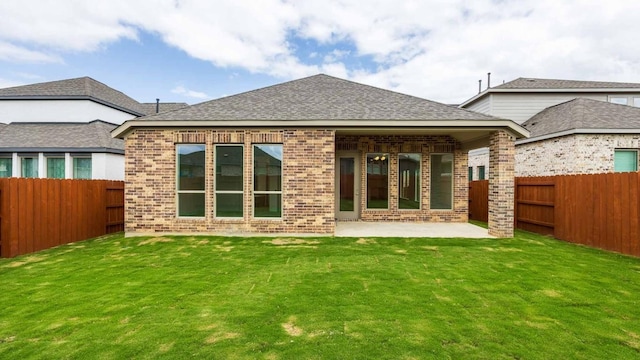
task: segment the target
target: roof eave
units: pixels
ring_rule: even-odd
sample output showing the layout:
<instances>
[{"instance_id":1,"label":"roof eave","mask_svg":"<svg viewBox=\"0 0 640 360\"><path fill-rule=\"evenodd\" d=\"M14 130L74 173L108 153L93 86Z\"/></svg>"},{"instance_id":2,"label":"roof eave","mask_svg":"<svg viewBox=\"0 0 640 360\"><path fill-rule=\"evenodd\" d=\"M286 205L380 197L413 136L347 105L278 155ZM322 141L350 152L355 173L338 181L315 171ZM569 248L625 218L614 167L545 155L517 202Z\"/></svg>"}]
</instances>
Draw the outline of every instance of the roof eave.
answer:
<instances>
[{"instance_id":1,"label":"roof eave","mask_svg":"<svg viewBox=\"0 0 640 360\"><path fill-rule=\"evenodd\" d=\"M51 96L47 95L40 95L34 96L28 95L30 96L0 96L0 100L87 100L95 102L117 110L131 114L137 117L145 116L145 114L128 108L123 107L101 99L92 96L82 95L55 95Z\"/></svg>"},{"instance_id":2,"label":"roof eave","mask_svg":"<svg viewBox=\"0 0 640 360\"><path fill-rule=\"evenodd\" d=\"M580 128L578 129L570 129L552 133L528 138L520 139L516 141L516 145L518 145L536 142L570 135L585 134L610 134L614 135L623 134L640 134L640 129L636 128L614 129L610 129L598 128L588 129Z\"/></svg>"}]
</instances>

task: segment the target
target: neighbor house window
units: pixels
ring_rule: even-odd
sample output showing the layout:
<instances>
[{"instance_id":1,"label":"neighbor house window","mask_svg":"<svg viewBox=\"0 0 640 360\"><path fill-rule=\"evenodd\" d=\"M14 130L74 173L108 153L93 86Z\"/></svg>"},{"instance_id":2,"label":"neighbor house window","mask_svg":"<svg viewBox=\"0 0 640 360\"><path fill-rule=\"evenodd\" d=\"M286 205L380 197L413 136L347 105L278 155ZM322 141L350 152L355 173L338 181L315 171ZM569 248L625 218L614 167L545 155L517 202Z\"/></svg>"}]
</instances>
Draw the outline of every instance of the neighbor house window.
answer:
<instances>
[{"instance_id":1,"label":"neighbor house window","mask_svg":"<svg viewBox=\"0 0 640 360\"><path fill-rule=\"evenodd\" d=\"M12 168L13 164L12 159L11 157L0 157L0 178L5 177L11 177L12 175Z\"/></svg>"},{"instance_id":2,"label":"neighbor house window","mask_svg":"<svg viewBox=\"0 0 640 360\"><path fill-rule=\"evenodd\" d=\"M389 154L385 153L370 153L366 155L367 157L367 207L369 209L388 209L388 178Z\"/></svg>"},{"instance_id":3,"label":"neighbor house window","mask_svg":"<svg viewBox=\"0 0 640 360\"><path fill-rule=\"evenodd\" d=\"M628 98L626 97L620 97L610 96L608 101L615 104L626 105L628 104Z\"/></svg>"},{"instance_id":4,"label":"neighbor house window","mask_svg":"<svg viewBox=\"0 0 640 360\"><path fill-rule=\"evenodd\" d=\"M421 155L416 153L406 154L402 153L398 155L398 181L399 199L398 205L399 209L420 209L421 187L420 183L421 175Z\"/></svg>"},{"instance_id":5,"label":"neighbor house window","mask_svg":"<svg viewBox=\"0 0 640 360\"><path fill-rule=\"evenodd\" d=\"M453 197L453 154L432 154L430 158L431 162L430 182L430 209L452 209Z\"/></svg>"},{"instance_id":6,"label":"neighbor house window","mask_svg":"<svg viewBox=\"0 0 640 360\"><path fill-rule=\"evenodd\" d=\"M640 107L640 97L634 97L633 100L633 106L636 107Z\"/></svg>"},{"instance_id":7,"label":"neighbor house window","mask_svg":"<svg viewBox=\"0 0 640 360\"><path fill-rule=\"evenodd\" d=\"M25 178L38 178L38 155L24 155L20 156L21 170L21 176Z\"/></svg>"},{"instance_id":8,"label":"neighbor house window","mask_svg":"<svg viewBox=\"0 0 640 360\"><path fill-rule=\"evenodd\" d=\"M65 179L65 163L64 154L60 158L60 154L55 156L47 156L46 158L47 170L46 174L47 178L52 178Z\"/></svg>"},{"instance_id":9,"label":"neighbor house window","mask_svg":"<svg viewBox=\"0 0 640 360\"><path fill-rule=\"evenodd\" d=\"M243 146L238 146L216 145L215 150L215 213L215 217L243 217Z\"/></svg>"},{"instance_id":10,"label":"neighbor house window","mask_svg":"<svg viewBox=\"0 0 640 360\"><path fill-rule=\"evenodd\" d=\"M485 166L478 166L478 180L485 180Z\"/></svg>"},{"instance_id":11,"label":"neighbor house window","mask_svg":"<svg viewBox=\"0 0 640 360\"><path fill-rule=\"evenodd\" d=\"M471 181L473 180L473 167L468 167L468 180Z\"/></svg>"},{"instance_id":12,"label":"neighbor house window","mask_svg":"<svg viewBox=\"0 0 640 360\"><path fill-rule=\"evenodd\" d=\"M176 146L177 150L177 200L178 216L185 217L205 217L205 144L181 144Z\"/></svg>"},{"instance_id":13,"label":"neighbor house window","mask_svg":"<svg viewBox=\"0 0 640 360\"><path fill-rule=\"evenodd\" d=\"M638 150L615 150L614 155L614 172L633 172L638 171Z\"/></svg>"},{"instance_id":14,"label":"neighbor house window","mask_svg":"<svg viewBox=\"0 0 640 360\"><path fill-rule=\"evenodd\" d=\"M254 217L261 218L277 218L282 216L282 169L283 149L282 145L263 144L253 146L254 168L253 167L254 186Z\"/></svg>"},{"instance_id":15,"label":"neighbor house window","mask_svg":"<svg viewBox=\"0 0 640 360\"><path fill-rule=\"evenodd\" d=\"M91 157L85 157L73 157L73 179L92 179L92 161Z\"/></svg>"}]
</instances>

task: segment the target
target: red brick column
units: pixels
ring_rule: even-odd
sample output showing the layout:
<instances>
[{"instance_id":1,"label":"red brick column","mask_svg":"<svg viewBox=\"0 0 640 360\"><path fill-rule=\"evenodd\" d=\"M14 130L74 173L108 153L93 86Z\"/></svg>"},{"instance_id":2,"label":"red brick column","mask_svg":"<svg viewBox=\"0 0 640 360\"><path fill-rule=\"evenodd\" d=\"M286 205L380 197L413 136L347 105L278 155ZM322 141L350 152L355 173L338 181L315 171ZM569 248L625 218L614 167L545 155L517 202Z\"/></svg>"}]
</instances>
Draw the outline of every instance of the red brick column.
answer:
<instances>
[{"instance_id":1,"label":"red brick column","mask_svg":"<svg viewBox=\"0 0 640 360\"><path fill-rule=\"evenodd\" d=\"M495 131L490 138L489 171L489 202L488 206L489 210L488 221L489 234L499 237L513 237L514 231L514 171L515 149L515 139L510 135L503 131Z\"/></svg>"}]
</instances>

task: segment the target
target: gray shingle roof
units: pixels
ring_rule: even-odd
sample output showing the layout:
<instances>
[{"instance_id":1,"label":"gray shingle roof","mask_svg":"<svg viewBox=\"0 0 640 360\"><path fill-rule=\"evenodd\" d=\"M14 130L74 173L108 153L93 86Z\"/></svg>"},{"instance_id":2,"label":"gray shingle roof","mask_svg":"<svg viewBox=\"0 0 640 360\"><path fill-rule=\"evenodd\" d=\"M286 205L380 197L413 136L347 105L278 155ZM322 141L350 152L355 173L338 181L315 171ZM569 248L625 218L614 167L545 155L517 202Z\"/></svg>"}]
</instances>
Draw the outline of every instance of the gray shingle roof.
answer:
<instances>
[{"instance_id":1,"label":"gray shingle roof","mask_svg":"<svg viewBox=\"0 0 640 360\"><path fill-rule=\"evenodd\" d=\"M31 149L42 148L51 151L56 148L63 149L97 149L124 150L124 140L111 138L110 132L118 125L97 120L86 123L65 123L43 122L39 123L21 122L14 122L0 128L0 152L14 149L10 151L19 151L19 149Z\"/></svg>"},{"instance_id":2,"label":"gray shingle roof","mask_svg":"<svg viewBox=\"0 0 640 360\"><path fill-rule=\"evenodd\" d=\"M121 92L110 87L89 77L78 78L47 82L0 89L0 98L17 99L72 99L76 98L87 99L92 99L104 103L109 106L132 112L136 115L144 115L144 108L140 103Z\"/></svg>"},{"instance_id":3,"label":"gray shingle roof","mask_svg":"<svg viewBox=\"0 0 640 360\"><path fill-rule=\"evenodd\" d=\"M171 111L182 108L188 106L188 104L183 102L159 102L159 112ZM141 103L145 115L151 115L156 114L156 103Z\"/></svg>"},{"instance_id":4,"label":"gray shingle roof","mask_svg":"<svg viewBox=\"0 0 640 360\"><path fill-rule=\"evenodd\" d=\"M525 78L520 78L492 88L494 89L629 89L636 88L640 89L640 83L605 82L593 81L564 80L556 79L547 79Z\"/></svg>"},{"instance_id":5,"label":"gray shingle roof","mask_svg":"<svg viewBox=\"0 0 640 360\"><path fill-rule=\"evenodd\" d=\"M180 109L142 118L152 120L177 120L181 121L196 120L437 120L493 120L497 118L486 115L407 95L320 74L309 77L255 90L190 106Z\"/></svg>"},{"instance_id":6,"label":"gray shingle roof","mask_svg":"<svg viewBox=\"0 0 640 360\"><path fill-rule=\"evenodd\" d=\"M582 98L578 98L573 100L549 107L534 116L521 125L530 131L532 138L574 129L640 129L640 108L624 105L619 105L601 101Z\"/></svg>"}]
</instances>

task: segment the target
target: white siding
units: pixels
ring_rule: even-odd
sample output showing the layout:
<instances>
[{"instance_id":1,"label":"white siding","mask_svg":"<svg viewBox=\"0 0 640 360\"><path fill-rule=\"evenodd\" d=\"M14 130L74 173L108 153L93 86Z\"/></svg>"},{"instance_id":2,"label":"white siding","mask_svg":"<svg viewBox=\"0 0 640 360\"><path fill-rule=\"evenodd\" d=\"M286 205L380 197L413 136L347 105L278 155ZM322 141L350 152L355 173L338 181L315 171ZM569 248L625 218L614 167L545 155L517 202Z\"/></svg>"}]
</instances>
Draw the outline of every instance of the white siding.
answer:
<instances>
[{"instance_id":1,"label":"white siding","mask_svg":"<svg viewBox=\"0 0 640 360\"><path fill-rule=\"evenodd\" d=\"M122 180L124 180L124 155L101 153L94 153L92 156L92 179Z\"/></svg>"},{"instance_id":2,"label":"white siding","mask_svg":"<svg viewBox=\"0 0 640 360\"><path fill-rule=\"evenodd\" d=\"M526 121L534 115L548 107L580 97L603 101L607 101L608 98L606 94L591 94L577 93L555 94L534 93L532 94L493 94L491 115L502 118L510 119L520 124Z\"/></svg>"},{"instance_id":3,"label":"white siding","mask_svg":"<svg viewBox=\"0 0 640 360\"><path fill-rule=\"evenodd\" d=\"M491 114L491 99L492 95L488 95L482 99L476 102L475 102L469 106L465 107L465 109L478 112L485 114Z\"/></svg>"},{"instance_id":4,"label":"white siding","mask_svg":"<svg viewBox=\"0 0 640 360\"><path fill-rule=\"evenodd\" d=\"M121 124L125 121L136 117L128 113L88 100L2 100L0 103L0 122L4 123L17 122L86 122L98 119L117 124Z\"/></svg>"}]
</instances>

